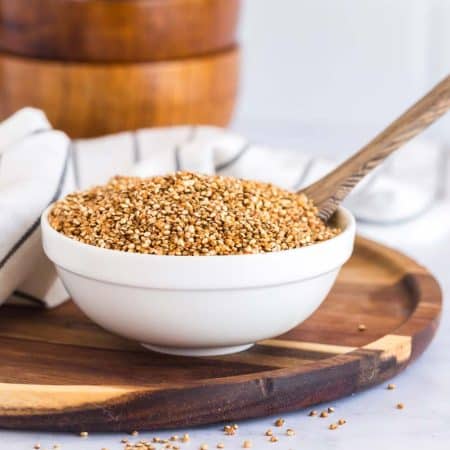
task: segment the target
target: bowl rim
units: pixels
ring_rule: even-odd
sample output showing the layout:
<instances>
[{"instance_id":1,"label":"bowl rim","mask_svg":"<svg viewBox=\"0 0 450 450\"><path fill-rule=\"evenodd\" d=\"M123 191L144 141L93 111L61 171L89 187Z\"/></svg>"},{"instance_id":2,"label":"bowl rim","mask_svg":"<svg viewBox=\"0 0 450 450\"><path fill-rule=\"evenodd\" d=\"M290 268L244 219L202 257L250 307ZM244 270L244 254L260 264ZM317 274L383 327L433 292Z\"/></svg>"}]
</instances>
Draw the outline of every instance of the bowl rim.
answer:
<instances>
[{"instance_id":1,"label":"bowl rim","mask_svg":"<svg viewBox=\"0 0 450 450\"><path fill-rule=\"evenodd\" d=\"M355 233L355 218L349 210L341 206L337 210L337 220L342 229L341 233L330 239L307 246L294 249L252 254L228 255L200 255L196 256L158 255L127 252L119 250L107 249L84 243L68 237L52 228L48 220L48 214L54 204L52 202L41 215L42 240L45 253L58 267L85 277L123 285L169 289L173 287L185 289L239 287L251 287L286 283L315 277L336 269L350 258L353 248ZM180 279L174 282L175 277L166 272L182 272ZM285 275L269 273L277 271L274 267L287 272ZM130 272L124 275L118 268ZM221 275L224 282L218 282ZM207 279L211 276L214 280Z\"/></svg>"},{"instance_id":2,"label":"bowl rim","mask_svg":"<svg viewBox=\"0 0 450 450\"><path fill-rule=\"evenodd\" d=\"M125 255L129 257L148 258L156 259L162 258L167 259L172 258L177 259L191 259L189 260L209 258L210 259L236 258L260 256L266 257L275 254L297 253L313 247L325 246L331 242L345 239L346 235L351 234L356 225L356 220L352 213L346 207L339 206L336 212L344 218L345 224L345 228L337 235L328 240L322 241L306 246L292 249L270 252L266 252L247 254L217 255L160 255L132 252L128 252L120 250L110 249L100 247L75 240L56 230L51 226L48 220L48 215L56 202L54 202L44 210L41 216L41 226L45 231L50 233L55 237L68 241L73 245L81 248L86 247L92 248L106 255L118 254Z\"/></svg>"}]
</instances>

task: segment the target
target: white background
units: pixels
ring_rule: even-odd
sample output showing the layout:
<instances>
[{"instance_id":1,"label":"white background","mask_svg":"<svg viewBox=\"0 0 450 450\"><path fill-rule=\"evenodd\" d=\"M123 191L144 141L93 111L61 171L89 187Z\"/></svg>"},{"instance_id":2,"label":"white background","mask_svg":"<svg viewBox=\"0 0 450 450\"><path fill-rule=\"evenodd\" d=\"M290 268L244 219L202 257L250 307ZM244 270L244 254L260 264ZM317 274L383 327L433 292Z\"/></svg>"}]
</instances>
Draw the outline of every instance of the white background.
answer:
<instances>
[{"instance_id":1,"label":"white background","mask_svg":"<svg viewBox=\"0 0 450 450\"><path fill-rule=\"evenodd\" d=\"M450 2L446 0L244 0L240 28L240 40L243 46L241 96L236 117L236 123L256 122L271 126L302 123L310 124L382 126L392 119L436 82L450 72ZM450 137L450 119L446 119L447 129Z\"/></svg>"},{"instance_id":2,"label":"white background","mask_svg":"<svg viewBox=\"0 0 450 450\"><path fill-rule=\"evenodd\" d=\"M243 58L241 95L233 127L247 134L272 144L300 145L339 156L354 150L450 71L450 0L245 0L240 30ZM286 416L289 425L297 430L297 436L289 439L284 437L276 444L267 443L262 434L272 423L273 417L240 424L239 437L225 439L218 426L188 430L194 440L182 449L195 450L204 442L213 450L217 442L224 440L228 449L239 449L244 439L253 439L255 449L386 449L413 450L420 449L447 450L450 446L450 317L445 313L435 342L416 363L396 379L398 390L388 392L381 386L335 403L336 416L347 418L349 424L336 431L328 431L325 421L308 419L304 410ZM450 291L448 256L450 252L450 234L441 233L438 237L420 240L412 223L400 229L383 231L371 230L371 234L412 255L432 270L441 282L446 300ZM86 441L74 435L1 431L0 436L0 449L30 449L38 440L47 450L55 443L62 444L62 449L119 449L121 434L91 435ZM448 118L432 133L446 142L450 135L450 119ZM429 229L438 228L442 221L434 220L421 229L421 236ZM393 406L400 401L405 403L406 409L400 412ZM162 437L167 433L143 433L139 438L146 438L158 434Z\"/></svg>"}]
</instances>

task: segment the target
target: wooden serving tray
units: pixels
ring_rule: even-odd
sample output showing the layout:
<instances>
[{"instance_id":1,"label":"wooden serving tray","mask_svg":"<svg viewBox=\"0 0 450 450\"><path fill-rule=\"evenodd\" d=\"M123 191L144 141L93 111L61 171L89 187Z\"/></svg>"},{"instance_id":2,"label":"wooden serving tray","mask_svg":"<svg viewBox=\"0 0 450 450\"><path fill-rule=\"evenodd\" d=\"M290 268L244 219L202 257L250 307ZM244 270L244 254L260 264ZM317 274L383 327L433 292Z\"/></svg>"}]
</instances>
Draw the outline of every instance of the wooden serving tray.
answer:
<instances>
[{"instance_id":1,"label":"wooden serving tray","mask_svg":"<svg viewBox=\"0 0 450 450\"><path fill-rule=\"evenodd\" d=\"M240 4L240 0L84 0L0 0L0 50L19 55L47 59L71 61L110 62L143 62L174 59L201 55L222 50L234 44Z\"/></svg>"},{"instance_id":2,"label":"wooden serving tray","mask_svg":"<svg viewBox=\"0 0 450 450\"><path fill-rule=\"evenodd\" d=\"M111 64L107 63L68 63L11 56L6 53L0 53L0 120L7 117L22 107L31 106L44 110L53 126L68 133L72 138L89 137L147 127L183 124L209 124L223 126L229 122L237 95L239 53L236 47L205 56L186 59L160 62Z\"/></svg>"},{"instance_id":3,"label":"wooden serving tray","mask_svg":"<svg viewBox=\"0 0 450 450\"><path fill-rule=\"evenodd\" d=\"M355 253L343 269L336 285L320 309L302 325L282 336L262 342L246 352L226 356L202 358L173 357L149 352L138 345L103 331L91 322L71 302L51 311L5 305L0 312L0 426L24 429L94 431L107 430L160 429L243 419L279 413L338 398L383 381L395 375L421 354L430 342L438 325L441 308L441 294L437 282L426 270L399 253L370 241L358 238ZM366 331L357 331L360 323L366 324Z\"/></svg>"}]
</instances>

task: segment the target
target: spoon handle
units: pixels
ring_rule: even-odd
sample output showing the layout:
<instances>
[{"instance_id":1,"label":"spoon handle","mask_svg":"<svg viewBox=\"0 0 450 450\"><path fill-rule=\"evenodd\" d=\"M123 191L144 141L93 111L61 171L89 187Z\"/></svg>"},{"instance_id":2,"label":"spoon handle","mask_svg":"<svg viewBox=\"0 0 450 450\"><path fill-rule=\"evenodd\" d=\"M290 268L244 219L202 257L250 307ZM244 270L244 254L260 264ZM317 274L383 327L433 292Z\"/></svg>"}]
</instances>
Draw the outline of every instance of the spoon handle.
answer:
<instances>
[{"instance_id":1,"label":"spoon handle","mask_svg":"<svg viewBox=\"0 0 450 450\"><path fill-rule=\"evenodd\" d=\"M434 122L450 109L450 75L449 75L409 109L357 153L345 161L334 170L324 177L301 191L314 201L319 211L319 216L325 221L329 219L342 201L360 180L375 168L391 154Z\"/></svg>"}]
</instances>

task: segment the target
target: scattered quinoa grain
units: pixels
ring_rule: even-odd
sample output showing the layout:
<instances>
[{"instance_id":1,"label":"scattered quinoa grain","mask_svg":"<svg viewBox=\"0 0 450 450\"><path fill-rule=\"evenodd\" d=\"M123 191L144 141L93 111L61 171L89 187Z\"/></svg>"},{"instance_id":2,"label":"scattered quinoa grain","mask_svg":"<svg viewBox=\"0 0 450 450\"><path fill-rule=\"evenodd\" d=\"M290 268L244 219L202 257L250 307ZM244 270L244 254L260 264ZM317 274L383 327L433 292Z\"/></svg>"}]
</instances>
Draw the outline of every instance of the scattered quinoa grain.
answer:
<instances>
[{"instance_id":1,"label":"scattered quinoa grain","mask_svg":"<svg viewBox=\"0 0 450 450\"><path fill-rule=\"evenodd\" d=\"M270 442L278 442L278 437L274 436L271 436L269 439Z\"/></svg>"},{"instance_id":2,"label":"scattered quinoa grain","mask_svg":"<svg viewBox=\"0 0 450 450\"><path fill-rule=\"evenodd\" d=\"M170 441L177 441L179 440L179 436L178 435L174 435L170 437Z\"/></svg>"},{"instance_id":3,"label":"scattered quinoa grain","mask_svg":"<svg viewBox=\"0 0 450 450\"><path fill-rule=\"evenodd\" d=\"M184 442L189 442L190 440L190 438L189 434L186 433L182 436L181 441Z\"/></svg>"},{"instance_id":4,"label":"scattered quinoa grain","mask_svg":"<svg viewBox=\"0 0 450 450\"><path fill-rule=\"evenodd\" d=\"M133 436L138 436L139 434L140 433L136 430L132 431L130 434Z\"/></svg>"},{"instance_id":5,"label":"scattered quinoa grain","mask_svg":"<svg viewBox=\"0 0 450 450\"><path fill-rule=\"evenodd\" d=\"M178 172L170 175L145 178L116 176L105 185L70 194L55 204L48 216L50 225L57 231L75 240L98 247L129 252L163 255L219 255L264 253L292 249L310 245L336 236L341 230L326 225L317 215L318 210L305 195L287 191L271 184L222 176L197 174L188 172Z\"/></svg>"},{"instance_id":6,"label":"scattered quinoa grain","mask_svg":"<svg viewBox=\"0 0 450 450\"><path fill-rule=\"evenodd\" d=\"M243 443L242 447L245 448L251 448L252 446L252 442L249 440L245 440Z\"/></svg>"},{"instance_id":7,"label":"scattered quinoa grain","mask_svg":"<svg viewBox=\"0 0 450 450\"><path fill-rule=\"evenodd\" d=\"M200 446L200 450L208 450L208 446L207 444L203 444Z\"/></svg>"},{"instance_id":8,"label":"scattered quinoa grain","mask_svg":"<svg viewBox=\"0 0 450 450\"><path fill-rule=\"evenodd\" d=\"M37 443L32 447L36 450L39 450L41 447L42 446L38 443Z\"/></svg>"},{"instance_id":9,"label":"scattered quinoa grain","mask_svg":"<svg viewBox=\"0 0 450 450\"><path fill-rule=\"evenodd\" d=\"M321 418L325 418L329 416L327 415L329 415L327 411L322 411L319 416Z\"/></svg>"},{"instance_id":10,"label":"scattered quinoa grain","mask_svg":"<svg viewBox=\"0 0 450 450\"><path fill-rule=\"evenodd\" d=\"M333 423L329 425L329 429L332 430L336 430L338 427L338 425L334 423Z\"/></svg>"},{"instance_id":11,"label":"scattered quinoa grain","mask_svg":"<svg viewBox=\"0 0 450 450\"><path fill-rule=\"evenodd\" d=\"M286 430L286 434L289 436L293 436L295 435L295 431L294 430L289 428L289 429Z\"/></svg>"},{"instance_id":12,"label":"scattered quinoa grain","mask_svg":"<svg viewBox=\"0 0 450 450\"><path fill-rule=\"evenodd\" d=\"M394 390L396 387L396 385L391 383L387 385L387 389L390 390Z\"/></svg>"},{"instance_id":13,"label":"scattered quinoa grain","mask_svg":"<svg viewBox=\"0 0 450 450\"><path fill-rule=\"evenodd\" d=\"M397 409L404 409L404 404L402 403L398 403L396 406Z\"/></svg>"},{"instance_id":14,"label":"scattered quinoa grain","mask_svg":"<svg viewBox=\"0 0 450 450\"><path fill-rule=\"evenodd\" d=\"M347 423L348 422L344 419L339 419L338 421L338 425L343 425Z\"/></svg>"},{"instance_id":15,"label":"scattered quinoa grain","mask_svg":"<svg viewBox=\"0 0 450 450\"><path fill-rule=\"evenodd\" d=\"M328 413L333 413L335 412L335 408L333 407L328 407L327 410Z\"/></svg>"},{"instance_id":16,"label":"scattered quinoa grain","mask_svg":"<svg viewBox=\"0 0 450 450\"><path fill-rule=\"evenodd\" d=\"M232 427L234 430L238 430L239 428L238 424L233 424Z\"/></svg>"},{"instance_id":17,"label":"scattered quinoa grain","mask_svg":"<svg viewBox=\"0 0 450 450\"><path fill-rule=\"evenodd\" d=\"M358 331L362 332L366 330L366 325L362 324L359 324L358 327Z\"/></svg>"},{"instance_id":18,"label":"scattered quinoa grain","mask_svg":"<svg viewBox=\"0 0 450 450\"><path fill-rule=\"evenodd\" d=\"M285 421L284 419L280 418L276 420L274 424L277 427L282 427L284 425Z\"/></svg>"},{"instance_id":19,"label":"scattered quinoa grain","mask_svg":"<svg viewBox=\"0 0 450 450\"><path fill-rule=\"evenodd\" d=\"M88 437L88 432L86 431L81 431L79 434L80 437Z\"/></svg>"},{"instance_id":20,"label":"scattered quinoa grain","mask_svg":"<svg viewBox=\"0 0 450 450\"><path fill-rule=\"evenodd\" d=\"M266 430L265 435L267 436L271 436L273 435L273 431L271 429L267 429L269 430Z\"/></svg>"},{"instance_id":21,"label":"scattered quinoa grain","mask_svg":"<svg viewBox=\"0 0 450 450\"><path fill-rule=\"evenodd\" d=\"M221 449L225 448L225 447L224 443L219 443L215 446L219 449Z\"/></svg>"},{"instance_id":22,"label":"scattered quinoa grain","mask_svg":"<svg viewBox=\"0 0 450 450\"><path fill-rule=\"evenodd\" d=\"M311 410L313 411L310 411L308 415L311 416L317 416L318 414L319 413L315 410Z\"/></svg>"},{"instance_id":23,"label":"scattered quinoa grain","mask_svg":"<svg viewBox=\"0 0 450 450\"><path fill-rule=\"evenodd\" d=\"M224 426L223 430L226 435L234 435L236 434L236 430L231 426L229 425L225 425L227 426Z\"/></svg>"}]
</instances>

